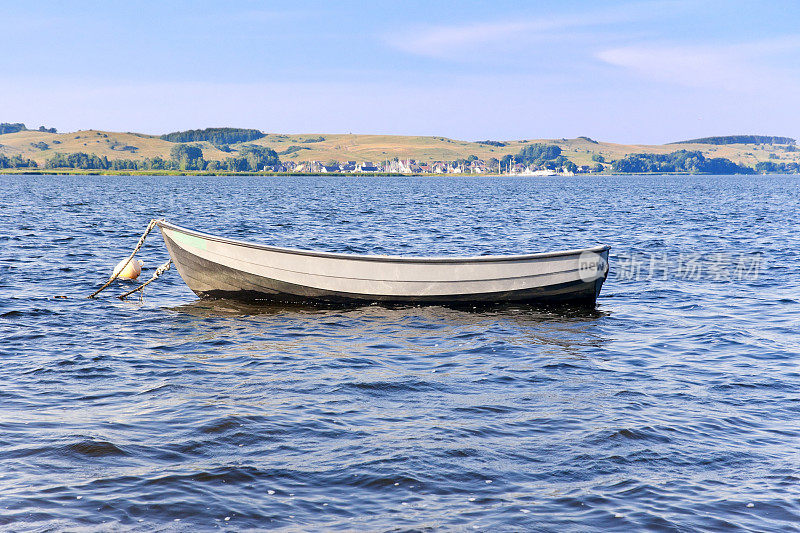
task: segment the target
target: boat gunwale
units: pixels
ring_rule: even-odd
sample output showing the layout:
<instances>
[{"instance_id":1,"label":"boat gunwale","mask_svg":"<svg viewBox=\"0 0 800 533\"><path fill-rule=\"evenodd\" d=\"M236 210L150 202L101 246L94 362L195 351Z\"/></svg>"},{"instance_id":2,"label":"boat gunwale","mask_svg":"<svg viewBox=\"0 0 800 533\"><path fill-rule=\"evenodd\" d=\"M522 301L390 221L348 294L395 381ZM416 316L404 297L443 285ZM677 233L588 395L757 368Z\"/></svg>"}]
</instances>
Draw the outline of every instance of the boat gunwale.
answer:
<instances>
[{"instance_id":1,"label":"boat gunwale","mask_svg":"<svg viewBox=\"0 0 800 533\"><path fill-rule=\"evenodd\" d=\"M461 256L431 256L413 257L382 255L371 255L318 251L289 248L250 242L213 235L179 226L164 220L160 220L156 223L161 229L165 228L196 237L225 244L248 247L259 250L336 259L366 261L409 263L464 263L487 262L503 262L520 261L574 255L586 252L601 253L610 250L611 246L607 245L599 245L587 248L513 255Z\"/></svg>"}]
</instances>

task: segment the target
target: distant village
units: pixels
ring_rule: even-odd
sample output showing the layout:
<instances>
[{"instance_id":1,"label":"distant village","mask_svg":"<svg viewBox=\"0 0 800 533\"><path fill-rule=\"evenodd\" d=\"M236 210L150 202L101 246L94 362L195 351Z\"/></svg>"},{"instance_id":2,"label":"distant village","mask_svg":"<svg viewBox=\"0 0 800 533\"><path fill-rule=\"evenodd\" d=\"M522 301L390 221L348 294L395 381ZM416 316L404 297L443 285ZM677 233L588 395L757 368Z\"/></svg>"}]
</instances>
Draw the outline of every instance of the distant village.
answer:
<instances>
[{"instance_id":1,"label":"distant village","mask_svg":"<svg viewBox=\"0 0 800 533\"><path fill-rule=\"evenodd\" d=\"M495 160L485 161L480 159L464 162L455 162L439 161L423 163L412 159L395 159L377 163L368 161L364 162L348 161L339 163L335 162L307 161L295 163L290 161L282 162L269 170L280 172L289 172L315 174L335 173L340 174L382 173L393 174L502 174L540 176L563 175L570 176L576 173L589 173L603 170L586 165L568 169L563 167L555 168L510 162L506 163Z\"/></svg>"}]
</instances>

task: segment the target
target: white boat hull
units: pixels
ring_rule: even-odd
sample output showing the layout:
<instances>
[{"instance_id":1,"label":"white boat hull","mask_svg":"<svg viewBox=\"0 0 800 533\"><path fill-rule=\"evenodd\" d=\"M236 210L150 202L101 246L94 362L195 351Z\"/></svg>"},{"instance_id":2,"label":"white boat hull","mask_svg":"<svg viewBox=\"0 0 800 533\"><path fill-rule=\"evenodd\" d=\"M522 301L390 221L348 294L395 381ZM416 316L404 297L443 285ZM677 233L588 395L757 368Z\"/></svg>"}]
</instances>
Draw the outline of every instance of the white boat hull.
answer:
<instances>
[{"instance_id":1,"label":"white boat hull","mask_svg":"<svg viewBox=\"0 0 800 533\"><path fill-rule=\"evenodd\" d=\"M244 242L205 234L161 221L159 225L166 245L179 273L191 290L202 298L231 298L248 300L293 301L317 300L338 302L349 301L367 302L454 303L515 301L559 302L566 301L594 303L608 272L608 246L600 246L587 249L513 256L445 257L401 257L340 254L289 249Z\"/></svg>"}]
</instances>

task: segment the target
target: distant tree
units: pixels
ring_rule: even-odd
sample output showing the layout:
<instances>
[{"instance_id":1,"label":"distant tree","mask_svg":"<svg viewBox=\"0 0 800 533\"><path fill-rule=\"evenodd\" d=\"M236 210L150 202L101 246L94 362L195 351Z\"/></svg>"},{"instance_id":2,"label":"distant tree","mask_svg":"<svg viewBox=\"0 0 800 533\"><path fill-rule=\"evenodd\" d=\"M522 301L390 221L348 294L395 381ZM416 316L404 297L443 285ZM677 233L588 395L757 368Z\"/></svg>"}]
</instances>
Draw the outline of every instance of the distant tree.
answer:
<instances>
[{"instance_id":1,"label":"distant tree","mask_svg":"<svg viewBox=\"0 0 800 533\"><path fill-rule=\"evenodd\" d=\"M26 131L27 129L24 123L0 123L0 134L15 133L21 131Z\"/></svg>"},{"instance_id":2,"label":"distant tree","mask_svg":"<svg viewBox=\"0 0 800 533\"><path fill-rule=\"evenodd\" d=\"M261 171L268 167L272 167L281 164L276 152L271 148L255 145L246 145L239 149L239 156L245 158L248 162L249 167L253 171Z\"/></svg>"},{"instance_id":3,"label":"distant tree","mask_svg":"<svg viewBox=\"0 0 800 533\"><path fill-rule=\"evenodd\" d=\"M19 168L37 168L38 164L34 161L30 159L26 159L18 155L10 157L0 154L0 169Z\"/></svg>"},{"instance_id":4,"label":"distant tree","mask_svg":"<svg viewBox=\"0 0 800 533\"><path fill-rule=\"evenodd\" d=\"M141 163L135 160L119 159L115 159L110 162L110 168L114 170L137 170L145 166Z\"/></svg>"},{"instance_id":5,"label":"distant tree","mask_svg":"<svg viewBox=\"0 0 800 533\"><path fill-rule=\"evenodd\" d=\"M223 163L225 170L232 172L245 172L251 170L247 161L245 158L235 157L225 158L225 160Z\"/></svg>"},{"instance_id":6,"label":"distant tree","mask_svg":"<svg viewBox=\"0 0 800 533\"><path fill-rule=\"evenodd\" d=\"M797 140L787 137L752 135L733 135L729 136L719 136L694 139L669 144L711 144L715 145L736 144L785 144L794 145Z\"/></svg>"},{"instance_id":7,"label":"distant tree","mask_svg":"<svg viewBox=\"0 0 800 533\"><path fill-rule=\"evenodd\" d=\"M228 158L222 163L227 170L237 172L252 172L261 171L279 165L280 161L276 152L269 148L256 145L245 145L240 148L236 157Z\"/></svg>"},{"instance_id":8,"label":"distant tree","mask_svg":"<svg viewBox=\"0 0 800 533\"><path fill-rule=\"evenodd\" d=\"M202 149L196 145L179 144L173 147L170 151L170 158L177 163L180 170L203 170L205 166Z\"/></svg>"},{"instance_id":9,"label":"distant tree","mask_svg":"<svg viewBox=\"0 0 800 533\"><path fill-rule=\"evenodd\" d=\"M106 156L100 157L94 154L89 154L82 152L77 152L68 154L56 153L47 160L45 166L47 168L65 168L88 169L108 169L111 165Z\"/></svg>"},{"instance_id":10,"label":"distant tree","mask_svg":"<svg viewBox=\"0 0 800 533\"><path fill-rule=\"evenodd\" d=\"M755 171L762 174L773 173L790 173L795 174L800 173L800 163L794 162L777 163L772 161L757 162L755 166Z\"/></svg>"},{"instance_id":11,"label":"distant tree","mask_svg":"<svg viewBox=\"0 0 800 533\"><path fill-rule=\"evenodd\" d=\"M592 154L591 159L591 160L595 162L604 163L606 162L604 156L603 156L600 154Z\"/></svg>"},{"instance_id":12,"label":"distant tree","mask_svg":"<svg viewBox=\"0 0 800 533\"><path fill-rule=\"evenodd\" d=\"M709 159L705 159L697 168L697 172L711 174L752 174L755 172L752 168L734 163L726 158L713 158Z\"/></svg>"},{"instance_id":13,"label":"distant tree","mask_svg":"<svg viewBox=\"0 0 800 533\"><path fill-rule=\"evenodd\" d=\"M152 159L148 158L141 162L138 168L145 170L165 170L168 166L164 160L161 157L157 156Z\"/></svg>"},{"instance_id":14,"label":"distant tree","mask_svg":"<svg viewBox=\"0 0 800 533\"><path fill-rule=\"evenodd\" d=\"M188 145L181 144L171 148L170 154L171 158L176 160L187 159L195 159L203 157L202 149L196 145Z\"/></svg>"},{"instance_id":15,"label":"distant tree","mask_svg":"<svg viewBox=\"0 0 800 533\"><path fill-rule=\"evenodd\" d=\"M612 169L617 172L629 172L633 173L650 172L681 172L719 174L753 174L752 168L737 164L725 158L718 158L706 159L700 151L679 150L669 154L633 154L613 162Z\"/></svg>"},{"instance_id":16,"label":"distant tree","mask_svg":"<svg viewBox=\"0 0 800 533\"><path fill-rule=\"evenodd\" d=\"M546 161L554 160L561 155L561 148L555 145L540 143L535 143L524 146L516 156L516 161L527 165L540 165Z\"/></svg>"},{"instance_id":17,"label":"distant tree","mask_svg":"<svg viewBox=\"0 0 800 533\"><path fill-rule=\"evenodd\" d=\"M300 146L296 145L290 145L288 148L282 151L277 153L279 155L288 155L297 152L301 150L309 150L310 148Z\"/></svg>"},{"instance_id":18,"label":"distant tree","mask_svg":"<svg viewBox=\"0 0 800 533\"><path fill-rule=\"evenodd\" d=\"M210 128L169 133L161 136L159 138L172 142L193 142L208 141L215 145L232 144L251 141L264 137L266 135L258 130L253 129L231 128Z\"/></svg>"},{"instance_id":19,"label":"distant tree","mask_svg":"<svg viewBox=\"0 0 800 533\"><path fill-rule=\"evenodd\" d=\"M43 125L38 128L38 131L43 132L53 133L57 133L57 132L56 128L47 128Z\"/></svg>"}]
</instances>

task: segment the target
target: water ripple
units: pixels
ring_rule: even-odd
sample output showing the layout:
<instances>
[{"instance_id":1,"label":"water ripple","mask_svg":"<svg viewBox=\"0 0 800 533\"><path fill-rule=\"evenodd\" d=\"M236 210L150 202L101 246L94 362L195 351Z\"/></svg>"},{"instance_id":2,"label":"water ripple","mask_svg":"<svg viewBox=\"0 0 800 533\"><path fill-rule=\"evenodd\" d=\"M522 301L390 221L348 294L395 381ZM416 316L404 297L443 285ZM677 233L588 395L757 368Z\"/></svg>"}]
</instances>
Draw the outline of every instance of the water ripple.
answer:
<instances>
[{"instance_id":1,"label":"water ripple","mask_svg":"<svg viewBox=\"0 0 800 533\"><path fill-rule=\"evenodd\" d=\"M792 531L800 521L799 400L800 235L788 221L800 220L799 177L587 177L538 179L171 177L0 176L0 357L0 529L12 531L355 530L386 531L452 530L551 531L713 530ZM360 253L457 254L516 253L610 243L612 272L595 310L518 306L333 308L198 301L173 272L149 287L143 300L84 299L131 249L150 217L162 217L206 231L278 245ZM731 253L762 253L766 267L759 279L727 282L706 278L627 279L620 275L621 260L634 254ZM167 257L155 235L142 250L146 276Z\"/></svg>"}]
</instances>

